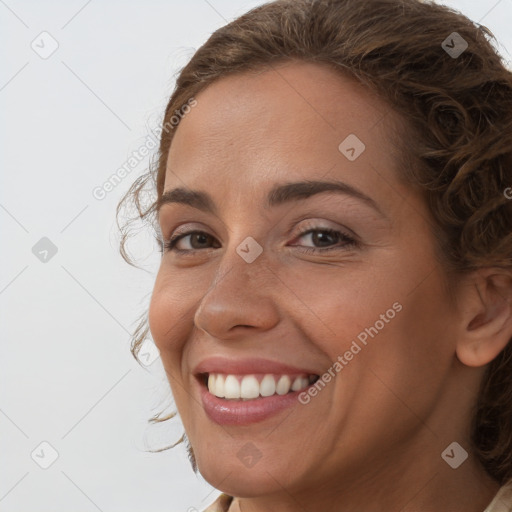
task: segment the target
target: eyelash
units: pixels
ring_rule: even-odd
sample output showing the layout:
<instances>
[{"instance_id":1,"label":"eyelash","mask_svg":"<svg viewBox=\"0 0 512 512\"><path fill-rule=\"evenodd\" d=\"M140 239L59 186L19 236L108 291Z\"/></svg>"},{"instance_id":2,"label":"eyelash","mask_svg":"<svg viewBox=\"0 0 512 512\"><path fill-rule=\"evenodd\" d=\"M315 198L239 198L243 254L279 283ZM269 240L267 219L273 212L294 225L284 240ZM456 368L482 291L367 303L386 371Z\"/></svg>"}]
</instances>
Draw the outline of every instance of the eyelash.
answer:
<instances>
[{"instance_id":1,"label":"eyelash","mask_svg":"<svg viewBox=\"0 0 512 512\"><path fill-rule=\"evenodd\" d=\"M338 246L323 248L301 247L301 250L306 253L320 253L335 250L344 250L358 246L358 242L354 238L343 232L329 228L322 228L308 228L305 230L298 233L296 238L300 238L307 234L318 232L327 233L330 235L335 236L339 235L339 238L346 243L342 246ZM204 234L213 238L213 237L204 231L196 230L192 230L174 236L169 239L164 241L163 246L164 249L160 252L175 252L182 255L191 255L205 249L189 249L191 250L176 249L175 247L179 240L187 236L195 234Z\"/></svg>"}]
</instances>

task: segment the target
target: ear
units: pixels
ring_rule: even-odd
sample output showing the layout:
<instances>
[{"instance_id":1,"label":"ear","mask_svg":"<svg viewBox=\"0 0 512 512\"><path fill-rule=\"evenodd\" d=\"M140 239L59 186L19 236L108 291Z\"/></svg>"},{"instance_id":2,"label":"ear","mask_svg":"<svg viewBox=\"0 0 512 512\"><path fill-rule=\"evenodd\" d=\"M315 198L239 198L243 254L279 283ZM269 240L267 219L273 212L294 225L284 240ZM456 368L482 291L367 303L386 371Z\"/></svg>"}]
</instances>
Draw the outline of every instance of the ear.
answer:
<instances>
[{"instance_id":1,"label":"ear","mask_svg":"<svg viewBox=\"0 0 512 512\"><path fill-rule=\"evenodd\" d=\"M487 268L477 270L465 278L465 283L460 289L459 304L462 304L462 330L457 340L456 353L459 360L467 366L477 367L485 365L493 360L506 346L512 337L512 274L503 269Z\"/></svg>"}]
</instances>

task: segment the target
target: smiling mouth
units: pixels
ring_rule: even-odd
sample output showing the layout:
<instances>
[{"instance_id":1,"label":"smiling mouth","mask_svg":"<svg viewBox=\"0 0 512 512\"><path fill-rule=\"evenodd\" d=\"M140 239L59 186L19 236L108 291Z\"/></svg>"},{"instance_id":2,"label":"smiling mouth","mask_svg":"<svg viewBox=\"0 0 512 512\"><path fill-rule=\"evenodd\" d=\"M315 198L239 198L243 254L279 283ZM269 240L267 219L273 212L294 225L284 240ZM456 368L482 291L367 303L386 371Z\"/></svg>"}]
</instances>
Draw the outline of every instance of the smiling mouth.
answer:
<instances>
[{"instance_id":1,"label":"smiling mouth","mask_svg":"<svg viewBox=\"0 0 512 512\"><path fill-rule=\"evenodd\" d=\"M276 395L282 396L290 393L299 392L313 384L319 379L319 375L313 374L301 374L297 375L279 374L249 374L245 375L214 373L203 373L199 376L202 383L207 389L210 394L226 400L233 400L244 401L255 400Z\"/></svg>"}]
</instances>

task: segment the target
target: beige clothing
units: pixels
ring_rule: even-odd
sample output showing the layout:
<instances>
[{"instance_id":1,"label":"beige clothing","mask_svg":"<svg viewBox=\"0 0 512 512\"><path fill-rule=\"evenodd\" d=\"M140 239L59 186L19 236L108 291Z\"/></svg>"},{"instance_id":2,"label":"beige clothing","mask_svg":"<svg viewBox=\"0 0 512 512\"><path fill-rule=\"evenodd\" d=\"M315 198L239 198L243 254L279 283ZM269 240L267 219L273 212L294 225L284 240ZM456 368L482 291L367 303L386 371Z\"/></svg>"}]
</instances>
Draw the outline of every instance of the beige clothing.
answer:
<instances>
[{"instance_id":1,"label":"beige clothing","mask_svg":"<svg viewBox=\"0 0 512 512\"><path fill-rule=\"evenodd\" d=\"M507 484L500 488L497 494L488 506L483 512L512 512L512 479Z\"/></svg>"},{"instance_id":2,"label":"beige clothing","mask_svg":"<svg viewBox=\"0 0 512 512\"><path fill-rule=\"evenodd\" d=\"M234 498L223 493L208 507L203 512L227 512L232 501Z\"/></svg>"},{"instance_id":3,"label":"beige clothing","mask_svg":"<svg viewBox=\"0 0 512 512\"><path fill-rule=\"evenodd\" d=\"M507 484L500 488L498 492L491 502L483 512L512 512L512 479ZM214 503L213 503L203 512L227 512L233 499L232 497L225 494L221 494Z\"/></svg>"}]
</instances>

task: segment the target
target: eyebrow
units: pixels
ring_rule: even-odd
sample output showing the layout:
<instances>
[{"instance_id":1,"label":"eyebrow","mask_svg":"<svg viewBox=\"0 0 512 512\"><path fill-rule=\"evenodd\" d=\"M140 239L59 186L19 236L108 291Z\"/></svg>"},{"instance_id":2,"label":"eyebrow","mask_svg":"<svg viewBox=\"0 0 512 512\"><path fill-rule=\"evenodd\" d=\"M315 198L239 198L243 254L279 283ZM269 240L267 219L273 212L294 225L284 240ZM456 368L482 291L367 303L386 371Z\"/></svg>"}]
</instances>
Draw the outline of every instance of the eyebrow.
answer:
<instances>
[{"instance_id":1,"label":"eyebrow","mask_svg":"<svg viewBox=\"0 0 512 512\"><path fill-rule=\"evenodd\" d=\"M289 202L308 198L321 193L328 192L333 192L354 197L372 208L379 213L382 217L387 218L373 199L354 187L346 183L339 181L309 181L294 182L276 185L272 188L268 194L265 208L275 207ZM206 192L193 190L184 187L180 187L164 192L157 202L157 213L164 204L177 203L187 205L205 212L211 213L217 216L218 212L216 206L210 195Z\"/></svg>"}]
</instances>

